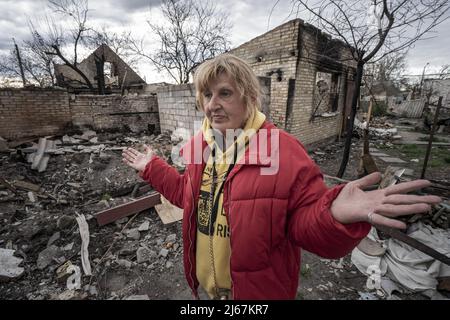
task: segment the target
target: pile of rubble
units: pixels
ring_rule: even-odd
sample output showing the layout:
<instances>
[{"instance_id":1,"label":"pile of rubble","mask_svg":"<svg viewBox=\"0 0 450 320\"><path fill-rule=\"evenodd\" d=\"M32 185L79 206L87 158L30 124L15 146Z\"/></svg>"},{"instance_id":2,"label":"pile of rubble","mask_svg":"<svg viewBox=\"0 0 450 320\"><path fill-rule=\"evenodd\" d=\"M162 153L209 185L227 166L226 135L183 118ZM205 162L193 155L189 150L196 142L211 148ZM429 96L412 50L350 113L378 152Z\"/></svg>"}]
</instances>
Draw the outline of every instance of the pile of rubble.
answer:
<instances>
[{"instance_id":1,"label":"pile of rubble","mask_svg":"<svg viewBox=\"0 0 450 320\"><path fill-rule=\"evenodd\" d=\"M150 145L156 153L170 162L170 155L173 144L169 135L124 137L120 134L97 134L91 130L79 135L34 139L6 142L0 154L0 245L0 281L7 282L0 286L0 296L6 299L123 299L140 297L169 298L176 294L177 286L185 283L181 267L181 224L176 222L164 225L154 207L100 227L95 218L98 213L130 202L153 191L137 175L135 171L124 165L121 159L121 150L130 146L140 149L145 144ZM153 277L166 282L150 289L142 296L143 280ZM114 282L124 277L128 279L119 289ZM77 220L86 221L85 225Z\"/></svg>"},{"instance_id":2,"label":"pile of rubble","mask_svg":"<svg viewBox=\"0 0 450 320\"><path fill-rule=\"evenodd\" d=\"M380 117L378 118L374 118L370 120L369 129L369 137L372 139L390 139L392 140L401 139L401 136L398 135L398 130L391 124L386 121L385 117ZM357 118L355 118L354 129L360 137L364 136L364 132L367 128L367 121L361 121Z\"/></svg>"}]
</instances>

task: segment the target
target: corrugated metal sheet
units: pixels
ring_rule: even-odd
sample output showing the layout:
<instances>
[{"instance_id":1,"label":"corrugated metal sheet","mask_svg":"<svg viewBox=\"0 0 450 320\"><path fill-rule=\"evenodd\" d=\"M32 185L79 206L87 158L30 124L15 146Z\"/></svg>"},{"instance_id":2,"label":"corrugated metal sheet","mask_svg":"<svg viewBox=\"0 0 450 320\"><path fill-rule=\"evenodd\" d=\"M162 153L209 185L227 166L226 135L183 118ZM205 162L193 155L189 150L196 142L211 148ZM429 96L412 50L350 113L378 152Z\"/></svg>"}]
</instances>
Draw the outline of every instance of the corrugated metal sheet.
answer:
<instances>
[{"instance_id":1,"label":"corrugated metal sheet","mask_svg":"<svg viewBox=\"0 0 450 320\"><path fill-rule=\"evenodd\" d=\"M413 118L420 118L422 115L424 109L425 103L425 99L420 99L416 100L411 100L405 101L400 104L398 104L390 103L390 110L396 114L402 116L402 117Z\"/></svg>"}]
</instances>

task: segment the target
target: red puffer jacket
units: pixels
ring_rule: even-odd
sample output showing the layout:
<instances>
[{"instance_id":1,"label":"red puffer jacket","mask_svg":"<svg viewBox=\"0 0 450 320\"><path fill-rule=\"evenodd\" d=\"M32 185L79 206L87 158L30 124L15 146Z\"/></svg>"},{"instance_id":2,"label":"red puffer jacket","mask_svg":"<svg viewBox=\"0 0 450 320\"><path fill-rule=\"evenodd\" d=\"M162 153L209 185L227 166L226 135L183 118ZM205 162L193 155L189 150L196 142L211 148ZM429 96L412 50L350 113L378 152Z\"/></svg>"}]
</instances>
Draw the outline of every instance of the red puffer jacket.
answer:
<instances>
[{"instance_id":1,"label":"red puffer jacket","mask_svg":"<svg viewBox=\"0 0 450 320\"><path fill-rule=\"evenodd\" d=\"M334 220L329 209L332 203L344 185L329 189L325 186L319 169L308 156L303 146L295 138L266 121L261 128L267 130L268 142L275 129L279 132L279 144L269 144L269 156L279 151L279 171L274 175L261 175L260 169L271 165L258 160L255 164L236 164L226 180L224 188L224 207L230 228L232 293L234 299L295 299L297 291L300 263L300 247L325 258L336 259L348 254L370 230L370 225L364 222L344 225ZM188 164L183 175L160 158L154 157L140 175L173 204L184 209L183 222L184 263L185 274L188 282L196 298L198 285L196 274L195 250L196 246L196 211L204 163ZM209 149L200 132L182 149L183 157L194 159L195 146L201 146L201 150ZM247 150L244 157L249 160L254 155ZM251 139L260 139L257 134Z\"/></svg>"}]
</instances>

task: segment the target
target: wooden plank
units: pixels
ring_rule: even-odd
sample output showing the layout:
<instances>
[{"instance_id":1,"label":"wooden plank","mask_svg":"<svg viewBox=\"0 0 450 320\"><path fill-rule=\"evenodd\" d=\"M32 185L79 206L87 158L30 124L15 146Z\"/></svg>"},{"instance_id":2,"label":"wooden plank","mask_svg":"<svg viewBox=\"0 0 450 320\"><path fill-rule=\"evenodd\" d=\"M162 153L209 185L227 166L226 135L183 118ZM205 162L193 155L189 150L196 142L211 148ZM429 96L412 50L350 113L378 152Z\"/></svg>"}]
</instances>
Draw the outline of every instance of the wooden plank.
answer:
<instances>
[{"instance_id":1,"label":"wooden plank","mask_svg":"<svg viewBox=\"0 0 450 320\"><path fill-rule=\"evenodd\" d=\"M167 224L175 222L183 219L183 209L181 209L173 205L166 199L162 196L161 197L161 204L155 206L155 208L160 218L164 224Z\"/></svg>"},{"instance_id":2,"label":"wooden plank","mask_svg":"<svg viewBox=\"0 0 450 320\"><path fill-rule=\"evenodd\" d=\"M426 245L419 241L396 229L380 225L374 225L375 228L381 231L395 239L399 240L420 251L444 263L445 264L450 266L450 258L443 254Z\"/></svg>"},{"instance_id":3,"label":"wooden plank","mask_svg":"<svg viewBox=\"0 0 450 320\"><path fill-rule=\"evenodd\" d=\"M17 194L17 192L16 188L7 181L7 180L2 177L0 177L0 184L4 185L7 188L14 193Z\"/></svg>"},{"instance_id":4,"label":"wooden plank","mask_svg":"<svg viewBox=\"0 0 450 320\"><path fill-rule=\"evenodd\" d=\"M13 184L16 188L28 191L32 191L37 193L40 192L40 186L32 183L21 180L18 180L13 183Z\"/></svg>"},{"instance_id":5,"label":"wooden plank","mask_svg":"<svg viewBox=\"0 0 450 320\"><path fill-rule=\"evenodd\" d=\"M99 212L95 215L97 220L98 225L101 226L111 223L117 220L153 207L161 202L159 193L155 192L155 193L121 205Z\"/></svg>"}]
</instances>

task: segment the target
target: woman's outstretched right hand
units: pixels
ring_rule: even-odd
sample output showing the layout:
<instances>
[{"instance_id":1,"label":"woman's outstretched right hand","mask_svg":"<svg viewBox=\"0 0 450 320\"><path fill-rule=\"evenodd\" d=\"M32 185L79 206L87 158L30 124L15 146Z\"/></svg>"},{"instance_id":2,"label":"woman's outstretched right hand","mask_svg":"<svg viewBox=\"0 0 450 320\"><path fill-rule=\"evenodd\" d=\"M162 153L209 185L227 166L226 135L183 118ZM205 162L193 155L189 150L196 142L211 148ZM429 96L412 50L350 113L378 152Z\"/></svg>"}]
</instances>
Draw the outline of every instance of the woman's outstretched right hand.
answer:
<instances>
[{"instance_id":1,"label":"woman's outstretched right hand","mask_svg":"<svg viewBox=\"0 0 450 320\"><path fill-rule=\"evenodd\" d=\"M122 155L123 159L122 159L124 163L133 168L139 171L143 171L148 162L151 160L154 155L153 151L152 150L149 146L145 145L144 148L144 153L142 153L137 150L133 148L127 148L123 150Z\"/></svg>"}]
</instances>

